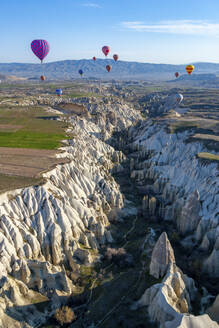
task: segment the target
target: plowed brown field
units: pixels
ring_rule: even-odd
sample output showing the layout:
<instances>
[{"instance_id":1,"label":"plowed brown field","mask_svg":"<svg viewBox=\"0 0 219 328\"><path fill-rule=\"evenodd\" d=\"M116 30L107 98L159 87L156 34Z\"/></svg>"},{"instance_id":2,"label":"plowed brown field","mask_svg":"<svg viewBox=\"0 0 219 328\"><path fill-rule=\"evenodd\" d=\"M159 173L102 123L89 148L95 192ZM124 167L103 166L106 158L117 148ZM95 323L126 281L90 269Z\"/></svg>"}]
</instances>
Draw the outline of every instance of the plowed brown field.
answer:
<instances>
[{"instance_id":1,"label":"plowed brown field","mask_svg":"<svg viewBox=\"0 0 219 328\"><path fill-rule=\"evenodd\" d=\"M54 167L58 164L67 163L69 160L65 158L56 158L55 155L58 151L48 150L27 149L21 148L14 148L0 147L0 174L14 175L18 176L29 177L39 177L41 173L50 169Z\"/></svg>"}]
</instances>

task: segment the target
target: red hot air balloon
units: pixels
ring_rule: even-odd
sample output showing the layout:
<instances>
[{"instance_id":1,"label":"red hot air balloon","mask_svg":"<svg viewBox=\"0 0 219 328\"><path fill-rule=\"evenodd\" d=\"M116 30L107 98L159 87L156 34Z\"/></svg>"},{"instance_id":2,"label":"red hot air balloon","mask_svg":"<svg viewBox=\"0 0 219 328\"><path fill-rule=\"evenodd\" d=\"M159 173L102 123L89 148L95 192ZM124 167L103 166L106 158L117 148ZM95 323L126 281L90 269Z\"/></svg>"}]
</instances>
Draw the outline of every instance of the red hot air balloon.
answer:
<instances>
[{"instance_id":1,"label":"red hot air balloon","mask_svg":"<svg viewBox=\"0 0 219 328\"><path fill-rule=\"evenodd\" d=\"M43 82L45 80L45 76L43 75L41 75L40 78Z\"/></svg>"},{"instance_id":2,"label":"red hot air balloon","mask_svg":"<svg viewBox=\"0 0 219 328\"><path fill-rule=\"evenodd\" d=\"M95 56L92 58L95 62L96 61L96 57Z\"/></svg>"},{"instance_id":3,"label":"red hot air balloon","mask_svg":"<svg viewBox=\"0 0 219 328\"><path fill-rule=\"evenodd\" d=\"M31 44L31 48L33 52L41 61L42 62L44 58L48 55L50 48L49 43L45 40L33 40Z\"/></svg>"},{"instance_id":4,"label":"red hot air balloon","mask_svg":"<svg viewBox=\"0 0 219 328\"><path fill-rule=\"evenodd\" d=\"M106 65L106 69L109 73L111 71L112 67L110 65Z\"/></svg>"},{"instance_id":5,"label":"red hot air balloon","mask_svg":"<svg viewBox=\"0 0 219 328\"><path fill-rule=\"evenodd\" d=\"M177 71L175 74L176 79L177 78L179 77L179 73Z\"/></svg>"},{"instance_id":6,"label":"red hot air balloon","mask_svg":"<svg viewBox=\"0 0 219 328\"><path fill-rule=\"evenodd\" d=\"M110 50L109 46L103 46L102 49L102 51L106 57L109 53L110 51Z\"/></svg>"},{"instance_id":7,"label":"red hot air balloon","mask_svg":"<svg viewBox=\"0 0 219 328\"><path fill-rule=\"evenodd\" d=\"M116 54L114 54L113 57L114 61L117 61L119 58L120 57Z\"/></svg>"}]
</instances>

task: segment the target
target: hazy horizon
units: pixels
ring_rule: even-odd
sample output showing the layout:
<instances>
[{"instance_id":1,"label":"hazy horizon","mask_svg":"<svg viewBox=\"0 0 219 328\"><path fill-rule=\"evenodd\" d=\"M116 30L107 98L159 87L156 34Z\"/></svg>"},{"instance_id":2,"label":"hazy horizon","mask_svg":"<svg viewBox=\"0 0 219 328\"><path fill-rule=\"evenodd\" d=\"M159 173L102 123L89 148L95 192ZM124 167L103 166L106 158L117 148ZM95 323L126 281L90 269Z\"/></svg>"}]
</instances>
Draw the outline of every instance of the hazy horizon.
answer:
<instances>
[{"instance_id":1,"label":"hazy horizon","mask_svg":"<svg viewBox=\"0 0 219 328\"><path fill-rule=\"evenodd\" d=\"M181 66L189 64L188 62L175 64L168 62L151 62L131 60L118 60L121 62L129 62L145 64L160 65L168 65ZM78 59L64 59L47 61L43 63L43 65L46 64L59 62L66 61L81 61L88 60L92 61L92 59L90 58L80 58ZM38 62L28 61L30 62L24 61L25 62L19 61L12 61L8 62L0 62L0 64L33 64L40 65L40 63ZM215 64L219 64L219 58L218 61L212 62L214 61L193 61L189 63L193 64ZM96 59L99 60L113 60L112 58L108 58L106 59L97 57Z\"/></svg>"}]
</instances>

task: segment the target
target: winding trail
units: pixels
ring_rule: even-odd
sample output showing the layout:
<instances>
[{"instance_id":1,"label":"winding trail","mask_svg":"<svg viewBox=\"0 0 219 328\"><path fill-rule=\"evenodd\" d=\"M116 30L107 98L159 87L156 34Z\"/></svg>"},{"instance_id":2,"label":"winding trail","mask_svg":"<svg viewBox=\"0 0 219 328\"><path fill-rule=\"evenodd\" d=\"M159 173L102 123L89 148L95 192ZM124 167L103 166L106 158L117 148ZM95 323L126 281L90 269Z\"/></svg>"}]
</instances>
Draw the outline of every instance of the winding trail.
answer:
<instances>
[{"instance_id":1,"label":"winding trail","mask_svg":"<svg viewBox=\"0 0 219 328\"><path fill-rule=\"evenodd\" d=\"M109 311L105 315L95 326L96 328L99 327L100 327L100 325L110 318L110 317L119 307L127 297L131 294L133 290L137 288L139 283L143 277L142 278L144 271L145 273L146 266L146 262L142 259L141 258L142 267L140 271L137 279L136 282L133 287L129 290L127 294L123 295L116 305ZM142 257L146 243L152 239L150 238L154 238L156 234L155 234L153 229L151 228L150 232L146 236L143 242L142 249L141 247L142 252L141 257ZM126 239L128 234L135 229L137 219L137 215L136 218L131 228L126 234L124 237ZM122 247L125 247L125 243L124 246Z\"/></svg>"}]
</instances>

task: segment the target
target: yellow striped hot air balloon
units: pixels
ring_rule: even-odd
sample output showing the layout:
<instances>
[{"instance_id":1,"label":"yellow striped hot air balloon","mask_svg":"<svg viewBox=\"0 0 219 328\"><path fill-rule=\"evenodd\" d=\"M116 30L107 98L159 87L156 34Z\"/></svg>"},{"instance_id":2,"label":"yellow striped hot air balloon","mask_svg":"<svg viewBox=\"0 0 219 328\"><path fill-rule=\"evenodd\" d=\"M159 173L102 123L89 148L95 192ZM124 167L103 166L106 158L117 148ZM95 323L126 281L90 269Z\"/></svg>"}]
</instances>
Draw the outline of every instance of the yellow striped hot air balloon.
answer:
<instances>
[{"instance_id":1,"label":"yellow striped hot air balloon","mask_svg":"<svg viewBox=\"0 0 219 328\"><path fill-rule=\"evenodd\" d=\"M195 67L192 65L187 65L186 68L187 73L190 75L193 71Z\"/></svg>"}]
</instances>

